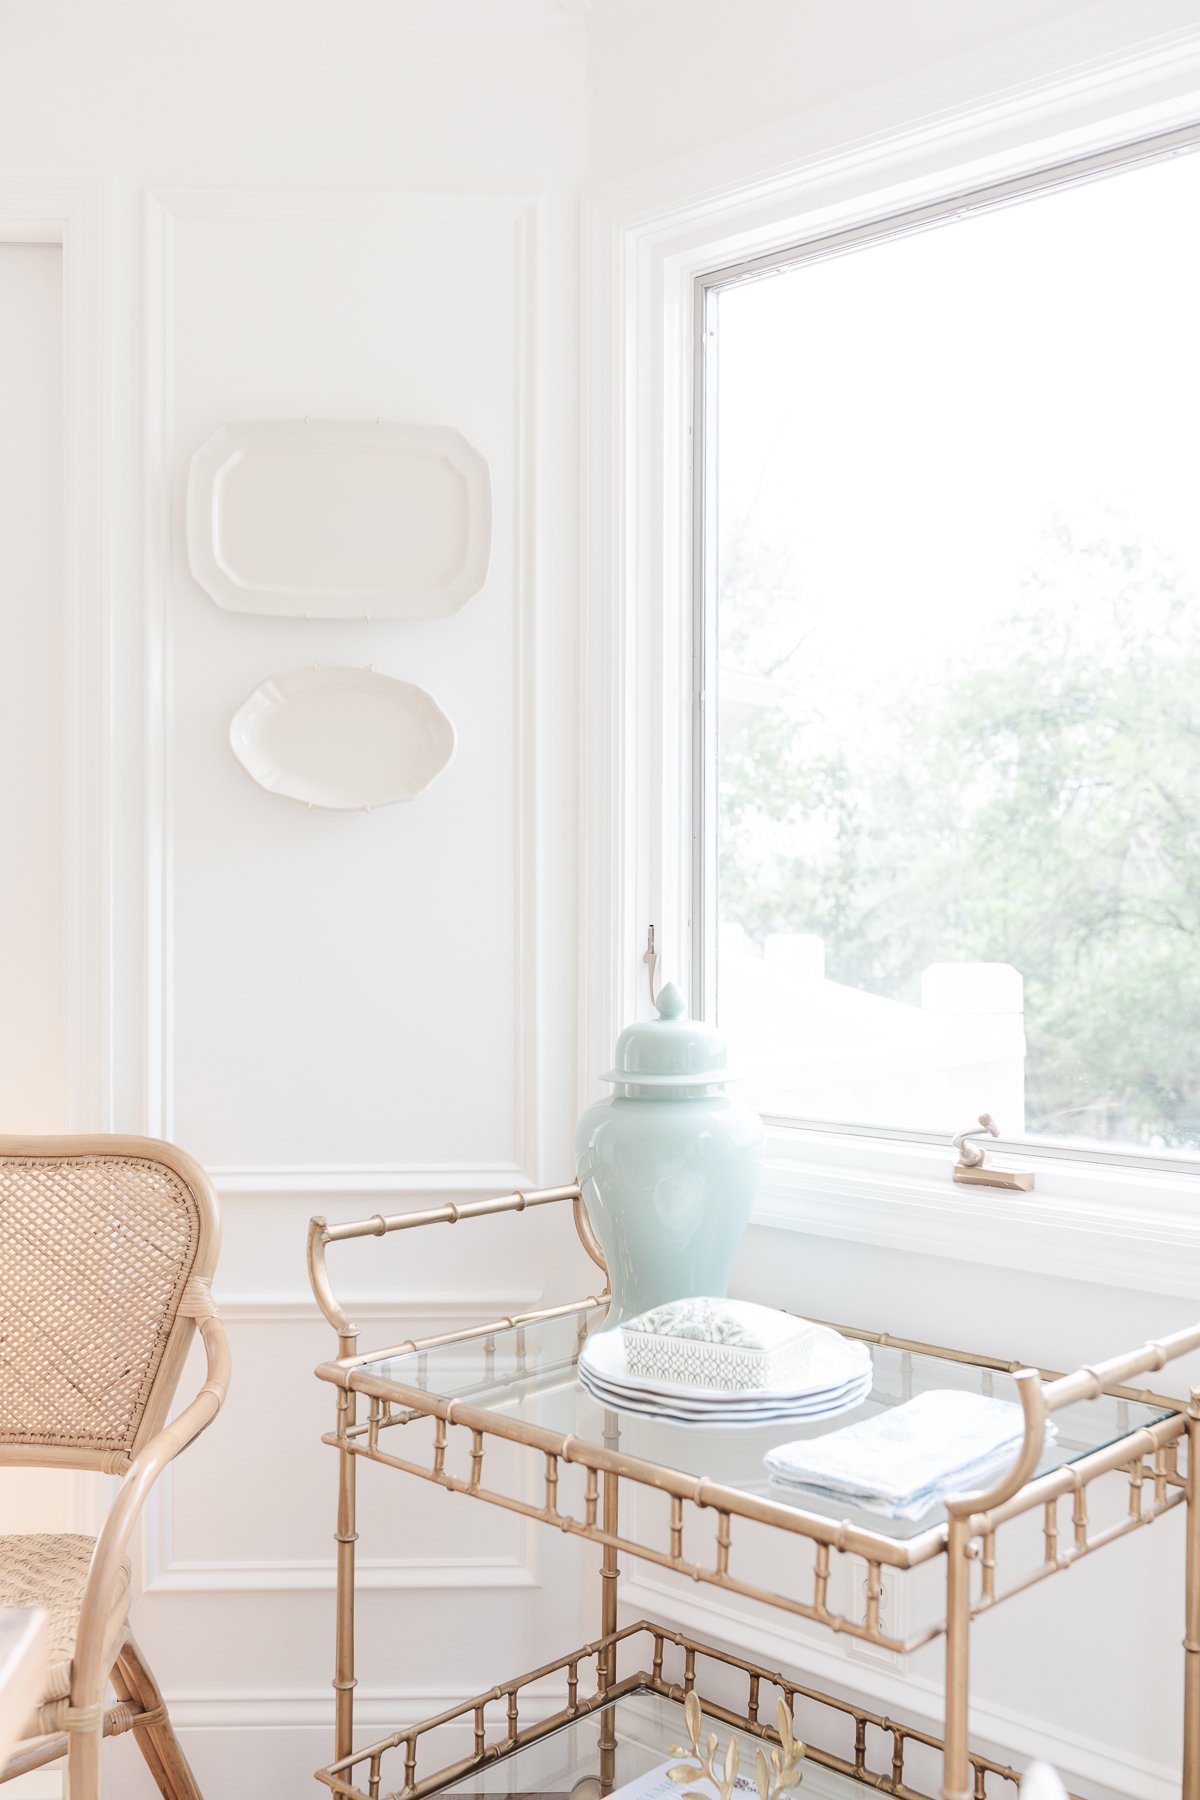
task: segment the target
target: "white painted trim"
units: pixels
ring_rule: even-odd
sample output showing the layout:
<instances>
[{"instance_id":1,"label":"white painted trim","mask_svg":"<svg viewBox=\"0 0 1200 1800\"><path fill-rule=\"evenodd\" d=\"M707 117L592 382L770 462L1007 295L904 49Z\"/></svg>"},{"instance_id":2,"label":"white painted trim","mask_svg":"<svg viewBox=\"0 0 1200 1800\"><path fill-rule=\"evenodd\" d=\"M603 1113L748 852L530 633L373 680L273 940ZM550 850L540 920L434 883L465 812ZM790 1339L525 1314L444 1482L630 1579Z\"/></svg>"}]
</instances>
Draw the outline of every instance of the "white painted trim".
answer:
<instances>
[{"instance_id":1,"label":"white painted trim","mask_svg":"<svg viewBox=\"0 0 1200 1800\"><path fill-rule=\"evenodd\" d=\"M532 1172L519 1166L401 1164L393 1165L310 1165L211 1166L208 1171L222 1198L265 1197L351 1204L360 1197L375 1200L391 1196L401 1199L429 1197L448 1198L477 1194L496 1195L538 1186Z\"/></svg>"},{"instance_id":2,"label":"white painted trim","mask_svg":"<svg viewBox=\"0 0 1200 1800\"><path fill-rule=\"evenodd\" d=\"M517 1038L514 1061L516 1080L513 1160L519 1169L539 1167L541 1128L538 1056L539 940L541 919L536 830L538 814L538 701L540 677L537 624L538 584L538 389L537 310L539 287L540 200L526 197L512 203L511 219L517 240L516 450L515 519L513 702L514 726L513 797L517 852L515 856L513 1002Z\"/></svg>"},{"instance_id":3,"label":"white painted trim","mask_svg":"<svg viewBox=\"0 0 1200 1800\"><path fill-rule=\"evenodd\" d=\"M389 1296L345 1297L356 1322L386 1322L405 1333L418 1322L426 1326L450 1322L458 1329L526 1312L535 1307L543 1297L540 1293L472 1290L466 1293L461 1288L447 1294L425 1291L419 1294L400 1292ZM216 1302L225 1324L290 1324L320 1321L324 1330L330 1330L311 1295L295 1294L224 1295L217 1281Z\"/></svg>"},{"instance_id":4,"label":"white painted trim","mask_svg":"<svg viewBox=\"0 0 1200 1800\"><path fill-rule=\"evenodd\" d=\"M62 248L63 418L62 570L65 745L64 848L64 908L68 1131L113 1129L111 615L108 509L110 473L110 337L106 295L106 214L103 181L31 181L0 185L0 243L58 243Z\"/></svg>"},{"instance_id":5,"label":"white painted trim","mask_svg":"<svg viewBox=\"0 0 1200 1800\"><path fill-rule=\"evenodd\" d=\"M238 1690L200 1690L167 1695L171 1719L177 1728L187 1730L311 1729L332 1732L335 1705L328 1689ZM355 1696L355 1726L391 1729L420 1722L473 1699L474 1688L451 1691L410 1687L391 1691L358 1686ZM566 1705L566 1688L536 1688L521 1695L522 1716L532 1722L552 1715ZM470 1716L463 1719L463 1732L471 1731Z\"/></svg>"},{"instance_id":6,"label":"white painted trim","mask_svg":"<svg viewBox=\"0 0 1200 1800\"><path fill-rule=\"evenodd\" d=\"M356 1558L355 1592L384 1591L476 1591L541 1587L540 1581L527 1563L516 1557L460 1558L431 1557L398 1559ZM326 1561L296 1559L273 1561L175 1561L153 1578L144 1591L151 1594L279 1592L294 1593L336 1590L336 1567L332 1558Z\"/></svg>"},{"instance_id":7,"label":"white painted trim","mask_svg":"<svg viewBox=\"0 0 1200 1800\"><path fill-rule=\"evenodd\" d=\"M579 645L580 986L577 1061L580 1111L594 1096L594 1078L604 1069L633 989L626 964L636 931L637 901L625 869L637 813L637 787L632 777L637 747L636 667L627 642L632 617L624 559L630 516L626 390L630 307L625 264L629 232L619 229L600 205L585 200L582 225L581 508L580 535L581 627Z\"/></svg>"},{"instance_id":8,"label":"white painted trim","mask_svg":"<svg viewBox=\"0 0 1200 1800\"><path fill-rule=\"evenodd\" d=\"M889 1671L854 1660L826 1633L812 1636L788 1629L779 1616L752 1616L719 1599L660 1581L642 1564L637 1574L622 1583L619 1600L630 1618L661 1618L701 1639L797 1676L835 1694L839 1693L916 1724L927 1724L936 1736L943 1731L943 1685L924 1676ZM973 1693L971 1705L971 1746L1002 1760L1024 1764L1036 1757L1052 1762L1072 1790L1085 1792L1099 1800L1178 1800L1179 1768L1134 1756L1040 1720L980 1701Z\"/></svg>"},{"instance_id":9,"label":"white painted trim","mask_svg":"<svg viewBox=\"0 0 1200 1800\"><path fill-rule=\"evenodd\" d=\"M1095 1164L1043 1163L1038 1169L1036 1190L1026 1193L957 1185L951 1180L952 1151L817 1132L774 1133L753 1220L755 1225L1024 1271L1130 1289L1200 1300L1200 1180L1149 1171L1139 1175ZM1028 1166L1030 1159L1005 1156L1005 1165Z\"/></svg>"},{"instance_id":10,"label":"white painted trim","mask_svg":"<svg viewBox=\"0 0 1200 1800\"><path fill-rule=\"evenodd\" d=\"M998 61L992 48L754 135L593 191L584 204L583 576L585 621L581 797L584 918L580 1100L589 1100L619 1027L645 1009L641 956L646 923L655 920L668 974L690 965L686 853L688 773L678 747L690 741L690 677L682 619L690 609L690 546L677 514L687 511L694 279L701 272L979 186L1200 120L1200 25L1180 0L1113 0L1095 11L1100 40L1141 35L1142 48L1079 59L1077 19L1014 38ZM965 1220L986 1229L990 1254L1041 1268L1055 1244L1093 1278L1192 1293L1200 1264L1200 1212L1186 1176L1174 1193L1193 1210L1194 1224L1158 1189L1147 1217L1148 1175L1111 1170L1086 1193L1071 1190L1077 1164L1056 1163L1034 1208L1016 1195L945 1205L940 1170L915 1187L901 1148L888 1171L878 1170L878 1144L855 1140L868 1181L832 1171L814 1132L811 1145L794 1142L794 1167L765 1194L760 1220L817 1230L847 1231L842 1201L857 1209L861 1238L946 1253L965 1247ZM1040 65L1056 73L1013 82L1013 72Z\"/></svg>"},{"instance_id":11,"label":"white painted trim","mask_svg":"<svg viewBox=\"0 0 1200 1800\"><path fill-rule=\"evenodd\" d=\"M334 1553L323 1559L180 1559L173 1554L174 1465L167 1466L143 1516L141 1536L142 1593L146 1594L333 1591L337 1585ZM513 1552L502 1556L357 1556L355 1585L363 1591L474 1590L533 1588L542 1585L537 1574L538 1538L535 1520L512 1514ZM538 1294L459 1289L452 1294L404 1293L347 1299L356 1324L386 1325L385 1344L445 1327L460 1328L529 1311L541 1299ZM314 1299L298 1294L222 1295L218 1288L217 1305L226 1326L318 1324L328 1329Z\"/></svg>"},{"instance_id":12,"label":"white painted trim","mask_svg":"<svg viewBox=\"0 0 1200 1800\"><path fill-rule=\"evenodd\" d=\"M537 1055L539 899L535 834L538 810L537 703L537 313L540 198L527 194L414 194L367 190L150 190L144 199L143 264L145 388L143 428L144 487L143 568L146 683L144 731L145 769L146 1011L143 1029L143 1107L148 1132L173 1137L173 1044L171 844L170 591L175 527L172 478L173 232L179 220L212 218L395 221L426 217L506 221L516 241L515 562L513 573L514 637L514 804L518 847L514 865L513 988L517 1043L511 1157L489 1165L419 1165L366 1173L382 1177L383 1186L359 1186L358 1192L502 1191L537 1162L541 1136ZM225 1171L227 1190L234 1191L238 1171ZM254 1191L295 1192L283 1183ZM271 1180L280 1170L243 1172Z\"/></svg>"},{"instance_id":13,"label":"white painted trim","mask_svg":"<svg viewBox=\"0 0 1200 1800\"><path fill-rule=\"evenodd\" d=\"M112 628L109 523L111 354L106 282L107 248L105 188L101 180L55 181L0 182L0 243L48 243L62 246L62 574L64 765L63 820L64 1039L66 1047L66 1131L112 1130L114 1124L112 838ZM100 1528L95 1484L77 1474L63 1473L70 1529L92 1536Z\"/></svg>"},{"instance_id":14,"label":"white painted trim","mask_svg":"<svg viewBox=\"0 0 1200 1800\"><path fill-rule=\"evenodd\" d=\"M143 332L142 527L144 698L142 742L144 781L142 825L145 909L145 981L141 1081L143 1117L147 1132L166 1137L172 1073L169 1057L172 1040L170 840L170 609L167 596L172 536L169 454L173 409L172 358L172 215L154 195L146 194L143 218Z\"/></svg>"}]
</instances>

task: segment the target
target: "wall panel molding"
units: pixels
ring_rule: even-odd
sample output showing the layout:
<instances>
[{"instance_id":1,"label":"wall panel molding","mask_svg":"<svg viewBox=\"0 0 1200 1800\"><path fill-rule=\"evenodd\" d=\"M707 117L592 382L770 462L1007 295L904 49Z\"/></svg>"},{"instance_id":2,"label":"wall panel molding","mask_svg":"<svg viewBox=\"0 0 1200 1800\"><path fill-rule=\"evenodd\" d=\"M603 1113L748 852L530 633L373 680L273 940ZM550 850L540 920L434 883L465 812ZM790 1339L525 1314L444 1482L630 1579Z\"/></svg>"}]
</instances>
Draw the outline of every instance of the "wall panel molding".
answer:
<instances>
[{"instance_id":1,"label":"wall panel molding","mask_svg":"<svg viewBox=\"0 0 1200 1800\"><path fill-rule=\"evenodd\" d=\"M333 1700L327 1687L284 1690L207 1690L170 1696L171 1719L178 1728L187 1730L304 1729L332 1734L334 1714ZM479 1690L473 1687L451 1690L412 1686L390 1691L359 1686L355 1695L355 1719L358 1724L389 1729L417 1723L471 1700ZM531 1723L553 1715L567 1705L567 1688L550 1687L521 1694L521 1718ZM470 1718L464 1720L461 1727L465 1749L471 1742Z\"/></svg>"},{"instance_id":2,"label":"wall panel molding","mask_svg":"<svg viewBox=\"0 0 1200 1800\"><path fill-rule=\"evenodd\" d=\"M254 1559L230 1558L185 1559L174 1554L175 1464L167 1467L145 1513L142 1531L143 1592L149 1594L333 1591L337 1582L333 1547L327 1557ZM362 1591L527 1589L538 1587L536 1521L511 1515L512 1547L508 1554L495 1556L460 1555L359 1556L357 1584ZM454 1293L421 1292L348 1299L356 1324L391 1328L379 1332L380 1348L441 1329L455 1329L528 1311L541 1297L537 1294L457 1289ZM217 1291L220 1315L232 1329L236 1365L238 1325L318 1325L332 1339L313 1298L296 1292L226 1296ZM329 1451L331 1479L335 1456Z\"/></svg>"},{"instance_id":3,"label":"wall panel molding","mask_svg":"<svg viewBox=\"0 0 1200 1800\"><path fill-rule=\"evenodd\" d=\"M63 708L65 717L62 916L65 969L66 1115L59 1128L72 1132L110 1130L114 1127L113 870L113 815L112 602L110 544L112 350L108 301L105 186L101 179L0 181L0 244L59 244L62 257L62 488L61 503ZM62 1484L71 1529L91 1535L100 1529L97 1484L65 1470L53 1478Z\"/></svg>"},{"instance_id":4,"label":"wall panel molding","mask_svg":"<svg viewBox=\"0 0 1200 1800\"><path fill-rule=\"evenodd\" d=\"M110 411L111 357L107 298L105 188L101 180L35 181L0 183L0 243L58 243L62 248L63 314L63 437L62 540L64 700L66 722L63 921L66 956L67 1131L107 1130L113 1128L112 843L112 632L108 518L111 477Z\"/></svg>"},{"instance_id":5,"label":"wall panel molding","mask_svg":"<svg viewBox=\"0 0 1200 1800\"><path fill-rule=\"evenodd\" d=\"M450 1324L456 1329L495 1320L533 1309L543 1297L539 1292L488 1291L459 1289L445 1292L398 1293L388 1296L344 1296L353 1310L356 1324L404 1320L402 1331L406 1336L429 1331L433 1325ZM226 1325L239 1323L272 1324L316 1323L327 1333L331 1352L335 1339L310 1293L263 1293L224 1294L217 1280L217 1304Z\"/></svg>"},{"instance_id":6,"label":"wall panel molding","mask_svg":"<svg viewBox=\"0 0 1200 1800\"><path fill-rule=\"evenodd\" d=\"M537 1021L538 874L535 835L538 808L536 718L537 383L538 197L526 194L408 194L373 190L147 190L144 201L143 262L145 393L143 428L144 494L143 566L146 667L145 732L147 763L143 828L147 914L146 1007L143 1025L143 1110L148 1132L171 1139L175 1115L172 852L171 586L175 545L173 445L174 241L179 226L190 220L244 220L383 224L426 219L509 222L515 245L514 547L513 802L518 842L513 867L513 980L516 1078L511 1141L491 1164L426 1164L347 1172L366 1179L357 1192L488 1191L533 1184L524 1172L538 1166L541 1126L538 1102ZM286 1179L272 1186L277 1170L224 1170L226 1192L238 1193L240 1175L254 1192L293 1192Z\"/></svg>"},{"instance_id":7,"label":"wall panel molding","mask_svg":"<svg viewBox=\"0 0 1200 1800\"><path fill-rule=\"evenodd\" d=\"M287 1668L297 1687L230 1690L218 1657L211 1690L177 1694L164 1667L175 1722L192 1734L197 1763L240 1772L256 1757L275 1783L296 1767L295 1732L305 1730L305 1773L328 1756L333 1698L321 1680L330 1647L336 1455L317 1441L333 1424L333 1390L318 1388L311 1365L334 1352L333 1338L303 1283L303 1221L310 1212L343 1219L537 1187L563 1171L541 1171L547 1092L559 1078L538 1041L544 911L554 928L565 902L546 871L560 853L538 837L539 817L556 791L553 762L543 786L541 560L564 563L539 457L542 428L555 433L562 406L543 373L557 355L538 334L539 311L558 300L542 271L541 201L529 195L261 189L146 192L143 197L143 596L145 786L138 832L147 921L140 1007L138 1108L146 1129L168 1137L213 1123L209 1170L224 1204L227 1240L215 1290L234 1345L233 1436L171 1470L148 1507L140 1546L148 1633L201 1633L212 1644L219 1617L247 1620L266 1642L302 1618L318 1633ZM386 366L387 278L434 284L415 316L428 321L438 300L442 248L456 274L490 259L488 360L497 370L480 403L507 535L495 538L493 611L484 639L504 660L461 684L467 698L485 693L491 769L476 765L472 820L485 779L500 821L480 888L493 919L481 1041L505 1083L461 1145L451 1129L405 1134L403 1117L362 1139L331 1122L289 1142L282 1102L256 1124L225 1083L206 1113L184 1011L198 998L194 963L172 980L176 953L206 955L184 887L203 829L198 808L222 790L208 761L193 780L187 761L194 729L210 732L207 673L218 673L219 646L193 610L178 533L182 465L204 408L195 369L216 381L207 410L257 416L293 391L285 356L267 363L262 383L244 354L224 373L225 339L210 337L195 289L239 316L241 265L261 228L293 271L314 270L326 250L371 269L379 299L361 309L365 332ZM433 1520L429 1536L376 1525L390 1501L373 1490L358 1549L358 1585L376 1619L402 1604L406 1635L444 1649L446 1615L534 1619L553 1602L536 1523L514 1515L473 1522L432 1513L425 1490L390 1474L396 1516ZM529 1310L539 1299L543 1254L515 1231L497 1254L486 1230L469 1246L438 1232L417 1258L345 1258L346 1301L368 1347ZM468 1698L482 1680L460 1693L358 1691L358 1718L390 1729ZM349 352L338 353L324 391L405 395L404 384L357 375ZM242 1536L228 1482L254 1484L252 1536ZM566 240L549 245L554 281L571 279ZM421 1293L381 1291L394 1268L409 1290L426 1276L434 1285ZM240 343L271 324L264 309L250 313ZM219 1043L219 1019L204 1013L202 1044ZM296 342L287 350L300 382L308 349ZM447 1671L452 1682L473 1676L456 1651ZM465 305L464 319L484 320L484 300ZM456 343L438 336L431 354L457 354ZM418 382L436 412L441 385ZM185 675L186 657L199 645L204 662ZM303 1469L303 1506L287 1493ZM305 843L285 840L303 870ZM408 631L396 631L397 657L411 644ZM329 289L342 306L335 261ZM265 307L282 303L272 278ZM268 1436L251 1446L256 1419Z\"/></svg>"},{"instance_id":8,"label":"wall panel molding","mask_svg":"<svg viewBox=\"0 0 1200 1800\"><path fill-rule=\"evenodd\" d=\"M532 1566L533 1540L528 1530L521 1535L529 1540L523 1555L492 1558L372 1558L364 1555L357 1560L356 1592L533 1589L542 1586ZM337 1586L333 1559L326 1561L295 1559L271 1561L172 1561L148 1582L144 1592L157 1595L188 1593L274 1593L333 1592Z\"/></svg>"},{"instance_id":9,"label":"wall panel molding","mask_svg":"<svg viewBox=\"0 0 1200 1800\"><path fill-rule=\"evenodd\" d=\"M359 1197L374 1200L389 1196L404 1199L426 1196L451 1199L471 1195L496 1195L538 1186L533 1173L519 1165L422 1164L364 1165L265 1165L241 1167L209 1166L209 1172L222 1198L267 1197L345 1204L352 1207Z\"/></svg>"}]
</instances>

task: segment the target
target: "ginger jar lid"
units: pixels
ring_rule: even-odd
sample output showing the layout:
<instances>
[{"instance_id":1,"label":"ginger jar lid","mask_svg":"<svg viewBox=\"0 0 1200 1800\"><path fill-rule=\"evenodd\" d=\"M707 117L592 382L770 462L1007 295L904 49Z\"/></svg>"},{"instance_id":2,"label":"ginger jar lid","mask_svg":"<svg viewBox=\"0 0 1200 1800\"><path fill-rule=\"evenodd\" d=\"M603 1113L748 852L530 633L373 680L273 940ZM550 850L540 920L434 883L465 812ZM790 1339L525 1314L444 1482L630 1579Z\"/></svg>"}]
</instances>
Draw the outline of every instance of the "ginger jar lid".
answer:
<instances>
[{"instance_id":1,"label":"ginger jar lid","mask_svg":"<svg viewBox=\"0 0 1200 1800\"><path fill-rule=\"evenodd\" d=\"M606 1081L651 1091L718 1086L733 1078L726 1065L726 1052L723 1037L713 1026L687 1018L685 997L673 983L666 983L656 998L657 1018L628 1025L618 1037L615 1066L600 1078Z\"/></svg>"}]
</instances>

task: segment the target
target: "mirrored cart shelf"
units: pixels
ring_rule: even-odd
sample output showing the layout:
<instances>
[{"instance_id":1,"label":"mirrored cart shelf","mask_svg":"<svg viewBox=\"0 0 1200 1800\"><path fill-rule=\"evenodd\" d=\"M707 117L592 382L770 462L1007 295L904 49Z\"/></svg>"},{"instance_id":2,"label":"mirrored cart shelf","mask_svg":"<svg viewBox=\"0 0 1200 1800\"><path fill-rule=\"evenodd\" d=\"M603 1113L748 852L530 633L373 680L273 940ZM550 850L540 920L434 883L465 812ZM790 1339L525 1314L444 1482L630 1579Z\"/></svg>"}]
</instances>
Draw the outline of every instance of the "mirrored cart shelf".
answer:
<instances>
[{"instance_id":1,"label":"mirrored cart shelf","mask_svg":"<svg viewBox=\"0 0 1200 1800\"><path fill-rule=\"evenodd\" d=\"M671 1747L689 1743L682 1700L695 1690L703 1707L703 1735L718 1734L722 1756L731 1736L738 1736L741 1774L753 1781L755 1750L777 1745L776 1708L783 1701L805 1751L801 1789L807 1800L861 1800L864 1786L919 1800L935 1792L943 1746L929 1734L713 1649L658 1625L642 1622L464 1703L461 1707L362 1747L318 1776L335 1792L358 1800L405 1795L417 1800L430 1793L508 1800L535 1794L570 1800L594 1800L680 1762ZM1019 1772L980 1755L971 1755L973 1800L1002 1800L1015 1795ZM525 1716L548 1686L566 1691L564 1706L529 1722ZM452 1747L465 1738L472 1748L452 1761Z\"/></svg>"},{"instance_id":2,"label":"mirrored cart shelf","mask_svg":"<svg viewBox=\"0 0 1200 1800\"><path fill-rule=\"evenodd\" d=\"M890 1341L870 1344L873 1386L859 1407L824 1418L727 1431L719 1427L685 1426L606 1410L577 1380L578 1353L588 1333L601 1327L606 1308L598 1305L419 1352L369 1357L350 1376L355 1389L381 1402L374 1412L381 1430L406 1410L424 1413L440 1402L468 1403L518 1426L530 1426L623 1451L633 1459L697 1480L708 1477L745 1496L763 1498L793 1514L815 1513L893 1540L909 1540L939 1531L947 1516L939 1505L918 1521L891 1520L866 1511L837 1506L814 1493L770 1482L762 1461L767 1452L780 1444L817 1437L894 1408L925 1391L951 1389L1016 1401L1013 1370ZM1076 1402L1055 1415L1056 1435L1040 1456L1036 1474L1051 1474L1177 1414L1172 1404L1105 1395Z\"/></svg>"},{"instance_id":3,"label":"mirrored cart shelf","mask_svg":"<svg viewBox=\"0 0 1200 1800\"><path fill-rule=\"evenodd\" d=\"M1066 1376L840 1326L872 1352L872 1390L858 1408L827 1418L731 1430L684 1426L605 1408L582 1388L576 1373L579 1350L608 1310L603 1287L582 1300L366 1353L331 1286L326 1253L342 1241L552 1206L571 1206L583 1246L601 1271L603 1263L575 1185L333 1226L314 1219L309 1240L310 1275L318 1302L338 1335L338 1356L316 1372L337 1390L336 1428L324 1440L340 1454L335 1760L318 1774L336 1793L365 1800L416 1796L463 1781L467 1784L499 1758L526 1752L517 1696L527 1680L559 1673L570 1697L564 1716L528 1729L530 1743L625 1699L622 1691L678 1700L696 1681L696 1658L730 1662L657 1626L616 1633L619 1561L633 1557L899 1655L945 1639L945 1744L888 1721L896 1760L880 1771L862 1762L873 1716L749 1664L735 1663L750 1683L745 1711L716 1711L740 1731L761 1730L763 1682L855 1719L854 1755L814 1765L896 1795L937 1791L914 1786L903 1765L906 1740L944 1764L940 1787L947 1800L983 1800L982 1763L968 1748L969 1646L974 1623L1000 1603L1183 1505L1187 1508L1188 1568L1180 1576L1180 1613L1186 1613L1184 1800L1200 1796L1200 1410L1143 1388L1141 1378L1200 1346L1200 1326ZM502 1684L484 1706L454 1710L461 1728L470 1712L473 1754L428 1772L424 1726L383 1742L380 1759L403 1745L399 1780L359 1769L370 1752L352 1752L354 1667L353 1612L357 1471L364 1462L390 1468L550 1525L600 1548L600 1639L528 1677ZM915 1523L892 1520L768 1481L762 1459L767 1449L887 1411L928 1390L947 1388L1016 1400L1024 1411L1025 1435L1013 1466L981 1493L956 1496ZM892 1632L882 1605L884 1570L901 1580L920 1566L928 1573L911 1595L926 1611ZM618 1675L628 1637L646 1629L659 1643L647 1666ZM503 1736L490 1737L486 1712L500 1698L506 1710ZM762 1555L762 1526L785 1534L776 1551ZM663 1654L673 1644L683 1667L663 1676ZM540 1790L514 1767L510 1793ZM596 1684L588 1691L581 1670L593 1658ZM866 1564L852 1580L846 1577L851 1556ZM602 1793L618 1778L605 1764Z\"/></svg>"}]
</instances>

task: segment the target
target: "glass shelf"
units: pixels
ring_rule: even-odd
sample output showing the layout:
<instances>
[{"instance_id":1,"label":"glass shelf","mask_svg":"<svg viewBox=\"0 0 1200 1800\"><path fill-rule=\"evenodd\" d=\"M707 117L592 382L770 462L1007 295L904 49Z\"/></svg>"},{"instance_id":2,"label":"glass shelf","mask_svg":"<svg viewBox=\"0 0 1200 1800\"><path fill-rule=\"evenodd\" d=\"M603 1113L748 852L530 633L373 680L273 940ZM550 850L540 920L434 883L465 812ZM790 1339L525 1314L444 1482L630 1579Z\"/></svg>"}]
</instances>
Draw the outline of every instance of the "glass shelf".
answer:
<instances>
[{"instance_id":1,"label":"glass shelf","mask_svg":"<svg viewBox=\"0 0 1200 1800\"><path fill-rule=\"evenodd\" d=\"M679 1762L669 1747L688 1743L682 1705L648 1689L634 1692L515 1751L437 1793L469 1800L524 1800L524 1796L539 1795L551 1800L601 1800L607 1793L620 1800L622 1788L637 1782L637 1791L626 1800L678 1800L684 1788L665 1779L665 1770ZM876 1786L818 1762L819 1750L806 1756L803 1782L794 1792L797 1800L863 1800L864 1786ZM736 1732L741 1750L741 1778L736 1793L739 1800L758 1800L753 1778L754 1752L761 1740L744 1731ZM609 1733L612 1780L611 1789L603 1784L601 1734ZM730 1727L705 1715L704 1732L717 1731L723 1750L731 1735ZM880 1734L879 1771L887 1770L886 1739ZM853 1733L847 1726L845 1753L853 1761ZM644 1779L657 1769L664 1772L656 1785ZM931 1782L936 1780L936 1760L928 1765Z\"/></svg>"},{"instance_id":2,"label":"glass shelf","mask_svg":"<svg viewBox=\"0 0 1200 1800\"><path fill-rule=\"evenodd\" d=\"M1199 1428L1187 1404L1126 1384L1197 1350L1200 1325L1089 1366L1022 1387L1020 1365L843 1328L867 1347L873 1364L869 1395L856 1407L820 1420L697 1428L603 1406L580 1385L576 1365L588 1335L602 1328L606 1308L593 1300L359 1355L356 1328L336 1297L325 1264L329 1244L558 1204L580 1211L578 1187L569 1185L310 1228L309 1261L314 1295L338 1337L339 1353L316 1373L339 1390L335 1426L322 1440L339 1453L335 1760L317 1776L336 1793L363 1800L384 1792L514 1798L523 1793L600 1800L636 1782L657 1771L684 1737L677 1701L692 1687L711 1715L750 1737L769 1722L763 1688L777 1687L810 1746L803 1795L852 1800L850 1787L910 1796L948 1791L999 1800L992 1777L1016 1787L1020 1773L969 1750L969 1649L974 1625L996 1606L1181 1507L1195 1548ZM354 1750L356 1469L370 1463L476 1498L600 1548L600 1636L441 1714ZM1017 1400L1035 1434L984 1511L967 1495L949 1522L940 1506L914 1521L896 1521L769 1480L763 1456L790 1441L828 1435L937 1389ZM647 1620L618 1628L618 1580L631 1558L901 1657L945 1639L944 1727L936 1736ZM1200 1658L1187 1657L1183 1795L1200 1800ZM884 1618L890 1571L917 1576L906 1593L919 1617ZM1185 1584L1191 1645L1200 1613L1200 1557L1189 1555ZM1055 1427L1034 1472L1019 1483L1047 1414ZM400 1762L402 1785L383 1786L383 1765ZM703 1659L719 1665L710 1688L695 1671ZM820 1711L837 1715L826 1733Z\"/></svg>"},{"instance_id":3,"label":"glass shelf","mask_svg":"<svg viewBox=\"0 0 1200 1800\"><path fill-rule=\"evenodd\" d=\"M595 1307L423 1351L365 1361L360 1367L373 1378L448 1400L456 1399L491 1412L622 1451L690 1477L706 1478L800 1511L846 1520L888 1538L907 1539L943 1522L945 1511L937 1504L917 1521L891 1520L880 1514L829 1502L819 1494L770 1481L762 1462L766 1452L781 1444L823 1435L884 1411L932 1389L955 1389L1015 1401L1017 1390L1009 1374L982 1363L903 1349L893 1344L870 1344L874 1379L869 1397L855 1408L821 1419L751 1427L686 1427L629 1413L608 1411L583 1388L575 1372L579 1351L588 1333L601 1327L605 1308ZM1054 1417L1058 1435L1048 1444L1037 1471L1040 1475L1071 1463L1177 1411L1170 1405L1104 1395L1063 1407Z\"/></svg>"}]
</instances>

